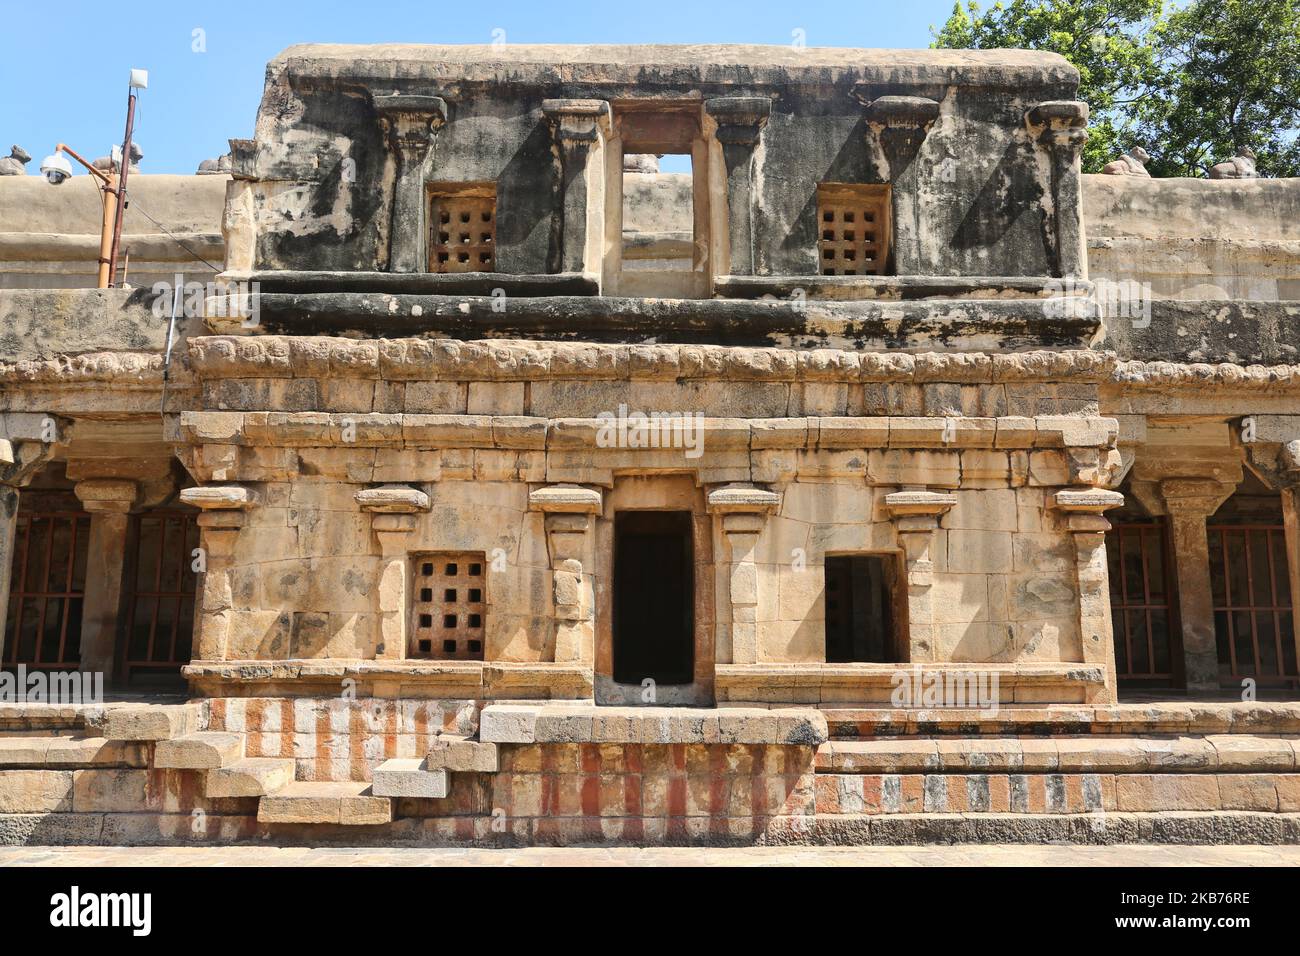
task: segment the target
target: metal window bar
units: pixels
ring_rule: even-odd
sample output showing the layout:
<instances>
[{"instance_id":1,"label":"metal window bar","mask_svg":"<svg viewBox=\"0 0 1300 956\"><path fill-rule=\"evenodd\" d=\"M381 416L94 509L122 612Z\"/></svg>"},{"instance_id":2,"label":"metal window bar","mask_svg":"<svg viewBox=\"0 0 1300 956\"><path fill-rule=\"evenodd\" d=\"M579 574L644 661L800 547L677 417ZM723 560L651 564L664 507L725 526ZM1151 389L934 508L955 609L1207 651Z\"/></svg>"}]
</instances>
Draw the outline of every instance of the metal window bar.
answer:
<instances>
[{"instance_id":1,"label":"metal window bar","mask_svg":"<svg viewBox=\"0 0 1300 956\"><path fill-rule=\"evenodd\" d=\"M18 558L13 567L5 642L5 665L22 665L36 669L68 668L78 665L80 656L80 616L85 586L85 552L89 537L90 517L86 512L59 511L19 514L17 521ZM57 640L53 654L46 654L56 630ZM55 604L56 620L49 620L50 604ZM28 633L33 612L36 616L36 626ZM33 538L36 549L40 554L33 555ZM59 531L64 529L67 534L61 538Z\"/></svg>"},{"instance_id":2,"label":"metal window bar","mask_svg":"<svg viewBox=\"0 0 1300 956\"><path fill-rule=\"evenodd\" d=\"M156 674L177 673L192 657L193 623L197 576L192 568L192 550L198 547L199 536L195 513L179 511L152 511L132 518L132 560L129 567L131 586L122 645L122 673L128 681L142 672Z\"/></svg>"},{"instance_id":3,"label":"metal window bar","mask_svg":"<svg viewBox=\"0 0 1300 956\"><path fill-rule=\"evenodd\" d=\"M1148 683L1173 683L1176 679L1177 649L1174 644L1176 604L1168 554L1168 540L1164 522L1116 522L1107 536L1110 593L1113 629L1118 648L1122 645L1123 657L1117 660L1118 679ZM1125 561L1132 552L1125 545L1134 542L1141 569L1140 586L1131 587ZM1160 558L1160 591L1156 592L1153 564L1157 554ZM1135 649L1144 651L1145 668L1136 666ZM1157 619L1164 622L1163 639L1158 635ZM1167 667L1156 668L1155 663L1162 659L1168 663Z\"/></svg>"},{"instance_id":4,"label":"metal window bar","mask_svg":"<svg viewBox=\"0 0 1300 956\"><path fill-rule=\"evenodd\" d=\"M1277 556L1284 562L1288 561L1284 526L1267 524L1209 525L1207 532L1211 551L1218 550L1224 574L1213 604L1221 683L1237 685L1247 677L1269 685L1300 686L1296 663L1293 609L1290 602L1288 569L1284 563L1280 569L1283 585L1279 587ZM1231 568L1245 568L1245 594L1236 593ZM1248 623L1249 639L1244 660L1238 646L1238 637L1245 637L1246 628L1237 628L1243 616ZM1266 598L1256 587L1256 578L1266 571L1268 576ZM1266 568L1256 568L1256 545L1261 539ZM1270 645L1272 668L1267 667L1263 649ZM1261 629L1261 616L1266 626Z\"/></svg>"}]
</instances>

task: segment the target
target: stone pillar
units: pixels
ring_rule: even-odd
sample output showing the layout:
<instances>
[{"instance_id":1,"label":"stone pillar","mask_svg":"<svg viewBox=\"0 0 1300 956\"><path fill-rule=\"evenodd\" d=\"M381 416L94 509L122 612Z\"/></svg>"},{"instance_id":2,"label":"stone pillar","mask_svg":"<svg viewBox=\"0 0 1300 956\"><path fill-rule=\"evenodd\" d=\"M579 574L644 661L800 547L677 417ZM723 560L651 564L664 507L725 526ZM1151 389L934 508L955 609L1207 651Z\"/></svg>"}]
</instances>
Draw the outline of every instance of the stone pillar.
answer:
<instances>
[{"instance_id":1,"label":"stone pillar","mask_svg":"<svg viewBox=\"0 0 1300 956\"><path fill-rule=\"evenodd\" d=\"M17 487L0 484L0 661L4 661L5 639L9 599L16 538L16 528L19 503L19 492Z\"/></svg>"},{"instance_id":2,"label":"stone pillar","mask_svg":"<svg viewBox=\"0 0 1300 956\"><path fill-rule=\"evenodd\" d=\"M1116 698L1115 656L1111 615L1105 534L1111 525L1101 512L1123 505L1124 498L1120 493L1103 489L1067 490L1058 491L1054 497L1056 507L1067 514L1067 525L1074 538L1076 553L1076 567L1083 663L1102 668L1106 676L1101 689L1091 689L1088 703L1114 703Z\"/></svg>"},{"instance_id":3,"label":"stone pillar","mask_svg":"<svg viewBox=\"0 0 1300 956\"><path fill-rule=\"evenodd\" d=\"M17 415L10 413L0 416L0 662L4 659L5 639L16 535L16 526L20 495L19 489L30 481L50 459L53 446L39 437L28 434L26 430L13 427L16 419L39 419L42 423L54 421L49 415Z\"/></svg>"},{"instance_id":4,"label":"stone pillar","mask_svg":"<svg viewBox=\"0 0 1300 956\"><path fill-rule=\"evenodd\" d=\"M732 96L709 99L704 102L705 111L717 122L716 136L722 148L726 177L730 259L730 275L755 275L757 267L755 212L754 156L771 111L771 100L765 97Z\"/></svg>"},{"instance_id":5,"label":"stone pillar","mask_svg":"<svg viewBox=\"0 0 1300 956\"><path fill-rule=\"evenodd\" d=\"M610 109L607 101L590 99L550 99L543 102L542 109L550 126L559 151L562 176L560 222L560 252L559 271L600 275L602 236L592 234L589 225L604 221L604 208L592 208L592 197L603 197L603 164L596 166L595 171L600 180L599 184L592 182L592 158L597 146L609 133Z\"/></svg>"},{"instance_id":6,"label":"stone pillar","mask_svg":"<svg viewBox=\"0 0 1300 956\"><path fill-rule=\"evenodd\" d=\"M1284 521L1284 529L1291 601L1291 607L1295 609L1300 608L1300 488L1288 487L1281 490L1281 499ZM1297 645L1297 659L1300 660L1300 624L1296 620L1293 609L1293 639Z\"/></svg>"},{"instance_id":7,"label":"stone pillar","mask_svg":"<svg viewBox=\"0 0 1300 956\"><path fill-rule=\"evenodd\" d=\"M1054 262L1054 275L1063 278L1086 278L1087 271L1083 232L1080 190L1080 155L1088 137L1086 127L1089 111L1086 103L1075 101L1049 101L1038 104L1025 114L1026 127L1048 154L1048 175L1052 206L1045 211L1044 226Z\"/></svg>"},{"instance_id":8,"label":"stone pillar","mask_svg":"<svg viewBox=\"0 0 1300 956\"><path fill-rule=\"evenodd\" d=\"M1235 486L1211 480L1172 478L1160 482L1160 490L1170 521L1171 545L1177 580L1186 684L1189 691L1211 692L1219 690L1219 669L1213 611L1212 583L1210 577L1206 521L1235 490Z\"/></svg>"},{"instance_id":9,"label":"stone pillar","mask_svg":"<svg viewBox=\"0 0 1300 956\"><path fill-rule=\"evenodd\" d=\"M354 497L363 511L372 514L372 529L379 544L382 559L378 595L378 610L380 617L380 638L376 659L399 660L406 656L409 612L407 592L408 574L409 535L416 528L418 512L427 512L430 508L430 497L421 490L399 485L385 485L358 491Z\"/></svg>"},{"instance_id":10,"label":"stone pillar","mask_svg":"<svg viewBox=\"0 0 1300 956\"><path fill-rule=\"evenodd\" d=\"M885 495L885 507L894 520L899 542L905 558L908 594L909 657L910 663L926 663L934 660L934 622L931 590L933 582L933 564L931 553L940 518L956 504L956 495L925 490L904 490Z\"/></svg>"},{"instance_id":11,"label":"stone pillar","mask_svg":"<svg viewBox=\"0 0 1300 956\"><path fill-rule=\"evenodd\" d=\"M389 231L389 271L396 273L416 273L427 271L427 219L425 185L427 180L426 163L439 131L448 118L446 101L439 96L406 94L374 96L374 105L395 154L397 166Z\"/></svg>"},{"instance_id":12,"label":"stone pillar","mask_svg":"<svg viewBox=\"0 0 1300 956\"><path fill-rule=\"evenodd\" d=\"M754 552L768 515L776 511L780 503L780 495L754 486L732 485L710 491L706 504L710 513L719 515L724 543L724 559L727 565L732 664L758 663L757 614L759 599L758 569L754 557Z\"/></svg>"},{"instance_id":13,"label":"stone pillar","mask_svg":"<svg viewBox=\"0 0 1300 956\"><path fill-rule=\"evenodd\" d=\"M201 533L201 547L205 568L198 588L200 599L195 611L194 660L218 661L226 658L231 613L233 605L230 575L237 539L245 521L245 512L258 504L258 494L252 489L236 485L202 486L182 490L180 500L202 510L196 521Z\"/></svg>"},{"instance_id":14,"label":"stone pillar","mask_svg":"<svg viewBox=\"0 0 1300 956\"><path fill-rule=\"evenodd\" d=\"M88 569L83 606L80 654L80 671L103 674L106 683L115 679L116 645L122 606L123 574L127 544L128 514L137 497L138 487L134 481L118 479L87 479L76 482L75 493L91 517L87 552Z\"/></svg>"},{"instance_id":15,"label":"stone pillar","mask_svg":"<svg viewBox=\"0 0 1300 956\"><path fill-rule=\"evenodd\" d=\"M595 649L594 630L594 606L586 600L587 584L582 563L592 525L592 516L601 512L602 497L599 491L568 484L558 484L535 489L529 496L530 510L543 512L552 572L555 628L555 662L594 664Z\"/></svg>"}]
</instances>

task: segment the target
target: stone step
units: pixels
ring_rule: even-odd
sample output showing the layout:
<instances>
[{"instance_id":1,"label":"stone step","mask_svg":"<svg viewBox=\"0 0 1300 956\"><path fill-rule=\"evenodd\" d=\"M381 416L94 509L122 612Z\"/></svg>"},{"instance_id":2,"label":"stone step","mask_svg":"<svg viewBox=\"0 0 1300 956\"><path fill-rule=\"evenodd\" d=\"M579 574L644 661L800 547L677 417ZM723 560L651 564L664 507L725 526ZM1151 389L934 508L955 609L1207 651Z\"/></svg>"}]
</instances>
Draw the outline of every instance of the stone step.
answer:
<instances>
[{"instance_id":1,"label":"stone step","mask_svg":"<svg viewBox=\"0 0 1300 956\"><path fill-rule=\"evenodd\" d=\"M420 759L395 758L387 760L372 772L372 794L377 797L398 798L446 798L449 788L449 772L445 769L426 769Z\"/></svg>"},{"instance_id":2,"label":"stone step","mask_svg":"<svg viewBox=\"0 0 1300 956\"><path fill-rule=\"evenodd\" d=\"M292 758L272 758L256 757L239 759L228 766L208 770L204 777L205 795L210 798L225 797L261 797L279 791L294 781L295 763Z\"/></svg>"},{"instance_id":3,"label":"stone step","mask_svg":"<svg viewBox=\"0 0 1300 956\"><path fill-rule=\"evenodd\" d=\"M210 769L227 767L240 760L244 754L244 738L243 734L213 731L201 731L157 743L153 766L164 769Z\"/></svg>"},{"instance_id":4,"label":"stone step","mask_svg":"<svg viewBox=\"0 0 1300 956\"><path fill-rule=\"evenodd\" d=\"M261 823L299 824L370 825L391 823L392 819L392 799L373 795L370 784L363 782L293 782L274 794L263 797L259 802L257 818Z\"/></svg>"},{"instance_id":5,"label":"stone step","mask_svg":"<svg viewBox=\"0 0 1300 956\"><path fill-rule=\"evenodd\" d=\"M814 783L814 806L817 814L1020 813L1025 814L1196 811L1250 811L1276 813L1300 813L1300 774L1268 773L1018 773L960 773L854 774L817 773Z\"/></svg>"},{"instance_id":6,"label":"stone step","mask_svg":"<svg viewBox=\"0 0 1300 956\"><path fill-rule=\"evenodd\" d=\"M1032 773L1253 772L1290 772L1300 766L1300 737L1273 737L1228 734L1201 736L1113 736L884 738L856 741L831 740L818 748L815 765L818 772L853 773L1002 772Z\"/></svg>"},{"instance_id":7,"label":"stone step","mask_svg":"<svg viewBox=\"0 0 1300 956\"><path fill-rule=\"evenodd\" d=\"M1270 702L1169 701L1156 703L1124 703L1104 705L1069 704L1038 706L1003 706L990 710L960 708L822 707L832 740L846 740L893 736L967 736L978 735L1005 736L1177 734L1300 734L1300 702Z\"/></svg>"},{"instance_id":8,"label":"stone step","mask_svg":"<svg viewBox=\"0 0 1300 956\"><path fill-rule=\"evenodd\" d=\"M500 766L497 744L472 740L463 736L444 734L434 739L423 763L424 770L444 770L452 772L496 772Z\"/></svg>"},{"instance_id":9,"label":"stone step","mask_svg":"<svg viewBox=\"0 0 1300 956\"><path fill-rule=\"evenodd\" d=\"M0 768L24 768L55 767L68 769L111 766L144 768L147 764L147 745L142 743L111 741L101 737L81 737L68 735L24 736L2 735L0 739Z\"/></svg>"},{"instance_id":10,"label":"stone step","mask_svg":"<svg viewBox=\"0 0 1300 956\"><path fill-rule=\"evenodd\" d=\"M102 711L86 718L86 724L100 736L110 740L151 741L167 740L188 735L202 729L206 722L207 702L193 702L177 704L165 704L132 702L128 703L106 705Z\"/></svg>"}]
</instances>

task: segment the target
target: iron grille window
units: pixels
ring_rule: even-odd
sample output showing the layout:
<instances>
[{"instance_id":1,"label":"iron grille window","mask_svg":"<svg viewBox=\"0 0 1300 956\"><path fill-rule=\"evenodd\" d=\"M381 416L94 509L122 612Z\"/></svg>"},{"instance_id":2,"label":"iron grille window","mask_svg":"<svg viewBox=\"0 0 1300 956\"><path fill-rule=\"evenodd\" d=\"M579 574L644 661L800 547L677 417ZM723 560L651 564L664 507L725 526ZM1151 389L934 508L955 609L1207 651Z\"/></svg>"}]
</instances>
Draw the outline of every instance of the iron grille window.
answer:
<instances>
[{"instance_id":1,"label":"iron grille window","mask_svg":"<svg viewBox=\"0 0 1300 956\"><path fill-rule=\"evenodd\" d=\"M1176 651L1175 603L1171 579L1166 526L1163 520L1116 523L1107 536L1107 550L1112 623L1115 647L1117 678L1125 680L1170 684L1175 682L1180 656Z\"/></svg>"},{"instance_id":2,"label":"iron grille window","mask_svg":"<svg viewBox=\"0 0 1300 956\"><path fill-rule=\"evenodd\" d=\"M429 271L437 273L495 272L496 200L494 185L476 185L433 191L430 202Z\"/></svg>"},{"instance_id":3,"label":"iron grille window","mask_svg":"<svg viewBox=\"0 0 1300 956\"><path fill-rule=\"evenodd\" d=\"M819 272L825 276L886 274L888 270L891 225L890 218L890 194L888 185L860 184L822 184L818 186L817 200Z\"/></svg>"},{"instance_id":4,"label":"iron grille window","mask_svg":"<svg viewBox=\"0 0 1300 956\"><path fill-rule=\"evenodd\" d=\"M1263 683L1293 685L1299 682L1284 527L1269 525L1212 525L1207 528L1216 635L1221 680L1238 686L1242 678L1251 677Z\"/></svg>"},{"instance_id":5,"label":"iron grille window","mask_svg":"<svg viewBox=\"0 0 1300 956\"><path fill-rule=\"evenodd\" d=\"M76 667L79 662L82 616L86 576L90 518L85 512L43 512L18 515L5 642L5 664L47 669Z\"/></svg>"},{"instance_id":6,"label":"iron grille window","mask_svg":"<svg viewBox=\"0 0 1300 956\"><path fill-rule=\"evenodd\" d=\"M133 517L132 552L130 590L126 619L123 669L126 679L145 674L178 673L181 666L191 661L196 578L193 568L193 552L199 545L199 533L194 514L185 512L152 512Z\"/></svg>"},{"instance_id":7,"label":"iron grille window","mask_svg":"<svg viewBox=\"0 0 1300 956\"><path fill-rule=\"evenodd\" d=\"M409 657L449 660L483 660L486 607L486 565L484 552L448 552L414 555L412 612Z\"/></svg>"}]
</instances>

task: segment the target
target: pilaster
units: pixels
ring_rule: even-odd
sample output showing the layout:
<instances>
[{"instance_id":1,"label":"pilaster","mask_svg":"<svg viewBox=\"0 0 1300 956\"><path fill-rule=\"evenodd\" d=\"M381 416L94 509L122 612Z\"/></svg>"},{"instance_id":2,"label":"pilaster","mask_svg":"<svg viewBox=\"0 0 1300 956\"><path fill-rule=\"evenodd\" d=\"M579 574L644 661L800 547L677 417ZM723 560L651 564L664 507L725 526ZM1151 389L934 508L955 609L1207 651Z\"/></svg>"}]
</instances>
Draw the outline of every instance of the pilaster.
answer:
<instances>
[{"instance_id":1,"label":"pilaster","mask_svg":"<svg viewBox=\"0 0 1300 956\"><path fill-rule=\"evenodd\" d=\"M603 502L601 492L571 484L558 484L536 488L529 496L530 510L544 512L544 523L552 571L555 630L555 662L594 664L595 657L594 606L589 597L589 583L582 561L588 549L593 515L600 513Z\"/></svg>"},{"instance_id":2,"label":"pilaster","mask_svg":"<svg viewBox=\"0 0 1300 956\"><path fill-rule=\"evenodd\" d=\"M933 576L932 549L940 518L956 504L956 495L925 490L903 490L886 495L884 506L894 521L899 544L903 551L906 568L908 595L909 661L913 663L926 663L934 660L934 619L932 594Z\"/></svg>"}]
</instances>

